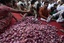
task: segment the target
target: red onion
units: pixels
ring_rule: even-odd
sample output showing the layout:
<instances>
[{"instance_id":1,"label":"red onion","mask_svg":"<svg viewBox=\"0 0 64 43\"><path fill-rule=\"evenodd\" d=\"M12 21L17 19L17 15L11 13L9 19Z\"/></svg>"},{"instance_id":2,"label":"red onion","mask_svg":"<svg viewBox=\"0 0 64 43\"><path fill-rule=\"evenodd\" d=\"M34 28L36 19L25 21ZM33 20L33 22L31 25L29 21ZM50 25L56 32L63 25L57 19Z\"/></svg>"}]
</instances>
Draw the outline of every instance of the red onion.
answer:
<instances>
[{"instance_id":1,"label":"red onion","mask_svg":"<svg viewBox=\"0 0 64 43\"><path fill-rule=\"evenodd\" d=\"M48 24L47 25L41 24L43 22L39 21L36 21L36 22L31 19L32 18L34 17L26 17L25 20L22 21L22 20L18 23L10 27L10 29L5 30L5 32L1 34L0 35L0 43L64 43L64 35L63 35L60 37L57 33L58 30L57 30L55 26L52 26Z\"/></svg>"}]
</instances>

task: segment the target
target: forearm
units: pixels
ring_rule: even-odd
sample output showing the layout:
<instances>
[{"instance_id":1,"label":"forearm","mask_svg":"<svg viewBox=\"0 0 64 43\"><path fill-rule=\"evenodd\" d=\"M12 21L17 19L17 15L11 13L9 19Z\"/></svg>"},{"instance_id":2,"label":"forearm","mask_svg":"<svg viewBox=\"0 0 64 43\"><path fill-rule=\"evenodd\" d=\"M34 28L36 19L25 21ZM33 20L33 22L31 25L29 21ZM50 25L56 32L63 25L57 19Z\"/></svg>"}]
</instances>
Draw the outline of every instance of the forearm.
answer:
<instances>
[{"instance_id":1,"label":"forearm","mask_svg":"<svg viewBox=\"0 0 64 43\"><path fill-rule=\"evenodd\" d=\"M61 11L56 12L58 13L53 14L53 16L60 15L64 12L63 10Z\"/></svg>"},{"instance_id":2,"label":"forearm","mask_svg":"<svg viewBox=\"0 0 64 43\"><path fill-rule=\"evenodd\" d=\"M41 17L45 19L47 19L47 17L43 16L45 15L40 14Z\"/></svg>"},{"instance_id":3,"label":"forearm","mask_svg":"<svg viewBox=\"0 0 64 43\"><path fill-rule=\"evenodd\" d=\"M42 18L47 19L47 17L43 16L42 17Z\"/></svg>"}]
</instances>

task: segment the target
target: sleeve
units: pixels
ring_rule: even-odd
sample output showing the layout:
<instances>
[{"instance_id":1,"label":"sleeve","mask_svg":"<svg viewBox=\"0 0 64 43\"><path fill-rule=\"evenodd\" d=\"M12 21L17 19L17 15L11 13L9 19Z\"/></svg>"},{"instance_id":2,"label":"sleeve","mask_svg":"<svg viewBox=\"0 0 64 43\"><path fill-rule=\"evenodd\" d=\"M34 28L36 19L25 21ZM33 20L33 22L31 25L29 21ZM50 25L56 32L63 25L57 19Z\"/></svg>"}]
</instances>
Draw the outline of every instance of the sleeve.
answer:
<instances>
[{"instance_id":1,"label":"sleeve","mask_svg":"<svg viewBox=\"0 0 64 43\"><path fill-rule=\"evenodd\" d=\"M57 10L60 11L61 9L60 8L62 7L57 7Z\"/></svg>"},{"instance_id":2,"label":"sleeve","mask_svg":"<svg viewBox=\"0 0 64 43\"><path fill-rule=\"evenodd\" d=\"M4 7L5 11L10 12L18 13L19 12L20 14L20 10L15 9L7 6Z\"/></svg>"},{"instance_id":3,"label":"sleeve","mask_svg":"<svg viewBox=\"0 0 64 43\"><path fill-rule=\"evenodd\" d=\"M6 6L4 6L5 11L8 11L9 12L13 10L13 8Z\"/></svg>"},{"instance_id":4,"label":"sleeve","mask_svg":"<svg viewBox=\"0 0 64 43\"><path fill-rule=\"evenodd\" d=\"M53 16L59 15L63 13L64 11L63 10L61 11L56 12L58 13L53 14Z\"/></svg>"},{"instance_id":5,"label":"sleeve","mask_svg":"<svg viewBox=\"0 0 64 43\"><path fill-rule=\"evenodd\" d=\"M28 13L28 11L25 11L14 9L10 7L5 6L5 8L4 9L9 12L18 13Z\"/></svg>"}]
</instances>

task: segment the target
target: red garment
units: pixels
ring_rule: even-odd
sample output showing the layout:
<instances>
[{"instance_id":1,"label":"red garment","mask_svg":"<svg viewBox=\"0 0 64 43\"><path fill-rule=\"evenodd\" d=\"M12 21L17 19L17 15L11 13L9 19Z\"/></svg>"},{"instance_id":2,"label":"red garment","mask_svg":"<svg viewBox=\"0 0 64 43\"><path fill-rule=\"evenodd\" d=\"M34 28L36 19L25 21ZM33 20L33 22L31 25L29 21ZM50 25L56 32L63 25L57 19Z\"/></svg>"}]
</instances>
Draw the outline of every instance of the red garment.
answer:
<instances>
[{"instance_id":1,"label":"red garment","mask_svg":"<svg viewBox=\"0 0 64 43\"><path fill-rule=\"evenodd\" d=\"M9 25L12 18L12 16L10 12L11 9L8 7L3 5L1 6L0 7L0 30L1 30L8 26Z\"/></svg>"}]
</instances>

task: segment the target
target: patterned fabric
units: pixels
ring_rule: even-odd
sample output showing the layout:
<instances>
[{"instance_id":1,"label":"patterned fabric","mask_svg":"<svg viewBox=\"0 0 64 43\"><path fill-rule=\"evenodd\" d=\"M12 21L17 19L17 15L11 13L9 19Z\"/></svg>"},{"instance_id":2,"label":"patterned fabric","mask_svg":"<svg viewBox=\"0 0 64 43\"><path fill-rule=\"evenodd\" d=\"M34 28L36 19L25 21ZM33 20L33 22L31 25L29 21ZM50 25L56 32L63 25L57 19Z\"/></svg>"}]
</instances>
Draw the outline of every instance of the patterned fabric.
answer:
<instances>
[{"instance_id":1,"label":"patterned fabric","mask_svg":"<svg viewBox=\"0 0 64 43\"><path fill-rule=\"evenodd\" d=\"M9 25L12 18L12 16L10 12L10 8L6 6L2 5L1 7L0 5L0 31L4 30L6 26L7 27Z\"/></svg>"},{"instance_id":2,"label":"patterned fabric","mask_svg":"<svg viewBox=\"0 0 64 43\"><path fill-rule=\"evenodd\" d=\"M8 16L2 19L0 19L0 30L1 30L8 26L9 25L12 18L12 16L8 15Z\"/></svg>"}]
</instances>

